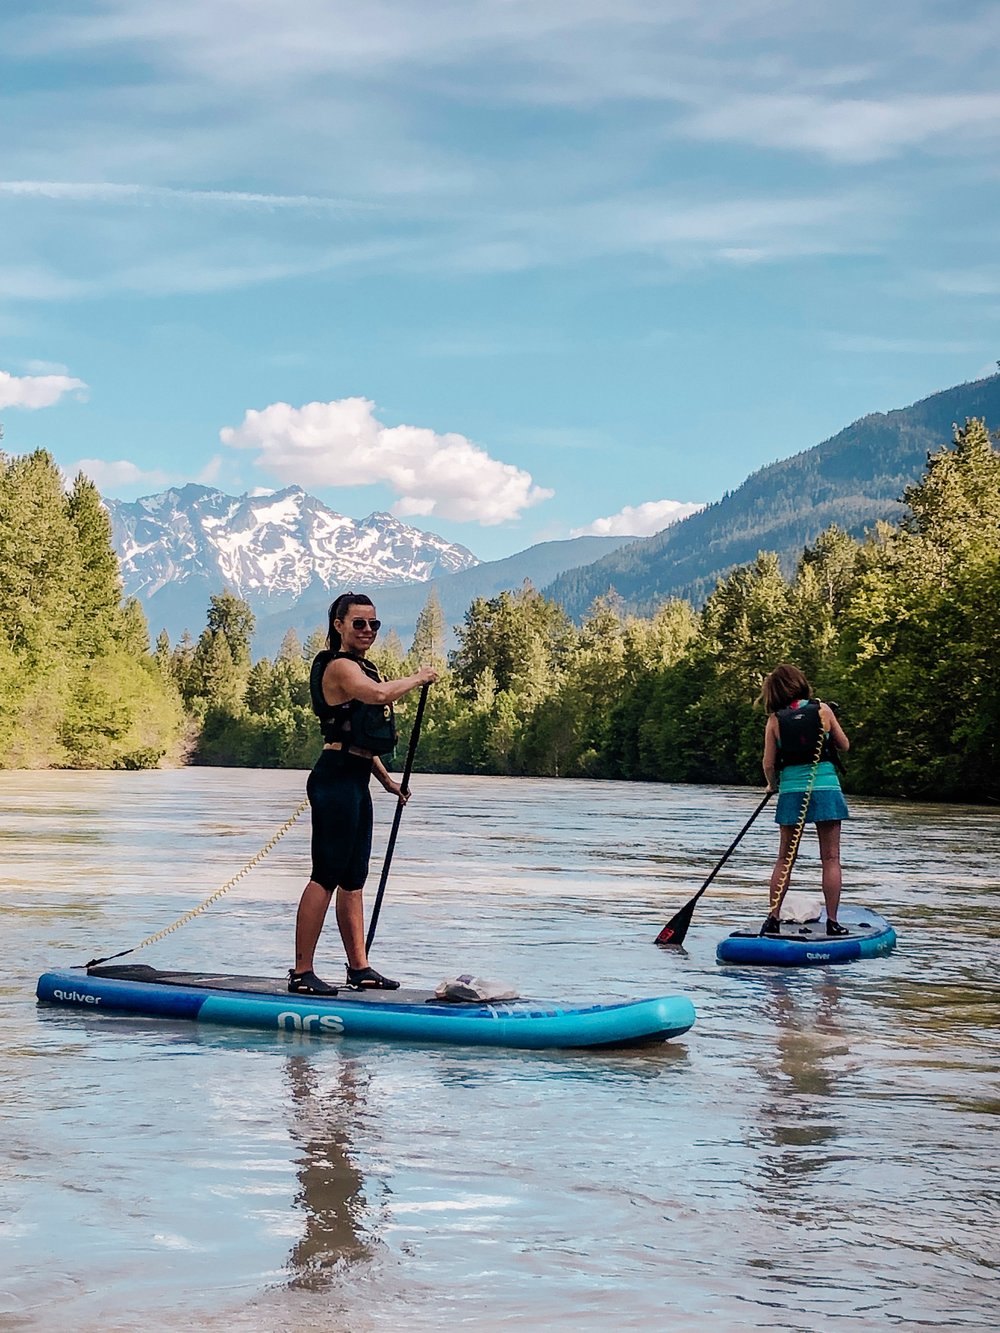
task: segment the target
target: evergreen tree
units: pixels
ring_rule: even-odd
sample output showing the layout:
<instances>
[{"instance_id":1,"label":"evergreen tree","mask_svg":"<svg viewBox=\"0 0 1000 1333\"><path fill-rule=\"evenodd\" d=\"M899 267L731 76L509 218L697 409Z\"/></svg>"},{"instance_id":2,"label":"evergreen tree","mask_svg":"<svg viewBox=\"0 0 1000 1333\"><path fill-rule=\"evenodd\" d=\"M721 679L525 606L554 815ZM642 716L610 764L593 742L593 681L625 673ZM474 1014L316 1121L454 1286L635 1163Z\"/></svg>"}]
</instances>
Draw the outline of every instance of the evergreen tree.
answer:
<instances>
[{"instance_id":1,"label":"evergreen tree","mask_svg":"<svg viewBox=\"0 0 1000 1333\"><path fill-rule=\"evenodd\" d=\"M122 589L119 565L112 543L111 523L96 487L83 473L78 473L68 498L67 511L76 535L73 632L81 650L88 655L98 654L108 648L112 640L123 630L121 604ZM148 651L148 634L139 604L131 599L131 629L137 629L136 612L142 620L144 642L133 642L129 649L138 656Z\"/></svg>"},{"instance_id":2,"label":"evergreen tree","mask_svg":"<svg viewBox=\"0 0 1000 1333\"><path fill-rule=\"evenodd\" d=\"M432 588L417 620L413 640L407 660L413 663L414 670L422 665L431 666L441 670L446 662L447 625L436 590Z\"/></svg>"},{"instance_id":3,"label":"evergreen tree","mask_svg":"<svg viewBox=\"0 0 1000 1333\"><path fill-rule=\"evenodd\" d=\"M0 614L0 630L32 679L46 671L57 654L67 648L66 637L74 618L74 591L77 572L76 531L68 515L59 471L48 451L39 451L9 460L0 455Z\"/></svg>"},{"instance_id":4,"label":"evergreen tree","mask_svg":"<svg viewBox=\"0 0 1000 1333\"><path fill-rule=\"evenodd\" d=\"M249 671L251 659L251 644L255 626L255 618L248 604L227 589L221 594L211 596L207 619L207 632L213 636L221 635L227 642L233 663L241 671Z\"/></svg>"},{"instance_id":5,"label":"evergreen tree","mask_svg":"<svg viewBox=\"0 0 1000 1333\"><path fill-rule=\"evenodd\" d=\"M172 679L171 662L171 648L168 632L163 628L157 637L154 653L154 659L162 675L167 679Z\"/></svg>"}]
</instances>

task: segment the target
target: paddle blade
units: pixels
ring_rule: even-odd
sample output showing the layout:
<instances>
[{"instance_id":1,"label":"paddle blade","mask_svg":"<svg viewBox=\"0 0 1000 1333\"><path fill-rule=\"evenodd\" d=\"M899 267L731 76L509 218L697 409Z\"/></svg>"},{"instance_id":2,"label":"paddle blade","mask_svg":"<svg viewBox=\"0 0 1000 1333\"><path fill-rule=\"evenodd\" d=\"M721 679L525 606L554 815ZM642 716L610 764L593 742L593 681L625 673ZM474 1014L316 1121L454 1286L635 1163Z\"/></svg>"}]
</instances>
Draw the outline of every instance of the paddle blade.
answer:
<instances>
[{"instance_id":1,"label":"paddle blade","mask_svg":"<svg viewBox=\"0 0 1000 1333\"><path fill-rule=\"evenodd\" d=\"M681 945L690 926L694 910L699 894L683 906L661 930L654 941L658 944L664 944Z\"/></svg>"}]
</instances>

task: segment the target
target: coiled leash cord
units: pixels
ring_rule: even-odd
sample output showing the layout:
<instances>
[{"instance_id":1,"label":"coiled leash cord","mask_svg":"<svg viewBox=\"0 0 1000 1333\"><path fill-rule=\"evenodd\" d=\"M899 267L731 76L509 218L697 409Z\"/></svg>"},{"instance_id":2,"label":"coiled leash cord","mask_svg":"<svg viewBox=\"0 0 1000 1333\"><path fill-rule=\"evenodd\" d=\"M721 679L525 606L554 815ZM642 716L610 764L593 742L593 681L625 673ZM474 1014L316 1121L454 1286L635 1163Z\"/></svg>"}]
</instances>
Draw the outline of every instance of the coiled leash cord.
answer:
<instances>
[{"instance_id":1,"label":"coiled leash cord","mask_svg":"<svg viewBox=\"0 0 1000 1333\"><path fill-rule=\"evenodd\" d=\"M805 823L812 792L817 775L824 744L826 738L821 725L816 750L803 798L802 805L777 888L777 893L769 900L769 915L776 918L785 894L788 881L794 864Z\"/></svg>"},{"instance_id":2,"label":"coiled leash cord","mask_svg":"<svg viewBox=\"0 0 1000 1333\"><path fill-rule=\"evenodd\" d=\"M148 936L133 947L106 957L92 959L84 965L87 969L127 955L159 941L183 926L200 914L224 895L254 868L258 865L295 823L307 808L309 803L306 798L269 840L240 871L197 906L185 913L171 924L157 932Z\"/></svg>"}]
</instances>

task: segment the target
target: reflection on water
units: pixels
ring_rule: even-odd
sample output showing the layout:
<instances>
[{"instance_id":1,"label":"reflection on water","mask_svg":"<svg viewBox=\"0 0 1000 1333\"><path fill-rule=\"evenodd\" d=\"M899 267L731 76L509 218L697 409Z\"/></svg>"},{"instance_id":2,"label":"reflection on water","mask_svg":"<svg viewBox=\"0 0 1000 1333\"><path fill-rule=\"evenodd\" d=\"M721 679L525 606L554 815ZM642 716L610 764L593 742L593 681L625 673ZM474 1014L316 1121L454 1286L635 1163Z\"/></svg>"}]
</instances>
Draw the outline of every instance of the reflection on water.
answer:
<instances>
[{"instance_id":1,"label":"reflection on water","mask_svg":"<svg viewBox=\"0 0 1000 1333\"><path fill-rule=\"evenodd\" d=\"M997 901L1000 830L994 811L857 801L844 846L845 900L876 908L895 924L900 946L890 958L809 972L717 967L717 939L761 919L774 846L773 827L753 828L699 905L684 950L654 948L657 930L691 896L759 799L756 791L579 782L415 778L380 921L376 961L419 987L468 970L516 985L523 995L571 1001L683 992L695 1000L699 1021L687 1037L659 1048L586 1054L442 1050L263 1033L36 1008L32 990L39 971L128 948L210 894L258 850L300 801L304 774L193 771L140 774L0 774L0 898L6 945L0 978L0 1106L4 1120L0 1200L0 1327L42 1333L71 1322L78 1329L351 1330L463 1328L729 1330L993 1329L999 1247L996 1217ZM298 824L252 875L198 919L131 961L283 975L308 855L308 828ZM813 850L800 857L800 888L820 878ZM321 964L342 965L334 938L326 938ZM378 807L383 840L392 809Z\"/></svg>"},{"instance_id":2,"label":"reflection on water","mask_svg":"<svg viewBox=\"0 0 1000 1333\"><path fill-rule=\"evenodd\" d=\"M322 1087L319 1072L307 1054L287 1057L286 1076L289 1093L288 1122L291 1138L298 1146L295 1165L300 1188L293 1202L303 1215L303 1232L289 1254L290 1286L319 1291L330 1283L331 1270L370 1256L373 1247L363 1236L364 1180L351 1159L350 1129L358 1103L364 1099L368 1079L357 1059L340 1057L333 1066L331 1076Z\"/></svg>"}]
</instances>

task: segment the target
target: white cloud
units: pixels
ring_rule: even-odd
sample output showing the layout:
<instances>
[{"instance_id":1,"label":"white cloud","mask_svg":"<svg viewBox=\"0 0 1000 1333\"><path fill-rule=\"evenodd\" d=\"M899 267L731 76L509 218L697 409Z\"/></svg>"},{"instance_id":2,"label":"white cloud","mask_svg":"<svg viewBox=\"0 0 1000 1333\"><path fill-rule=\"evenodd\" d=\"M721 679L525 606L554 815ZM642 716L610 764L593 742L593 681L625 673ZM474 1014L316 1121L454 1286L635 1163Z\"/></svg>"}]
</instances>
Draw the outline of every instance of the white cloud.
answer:
<instances>
[{"instance_id":1,"label":"white cloud","mask_svg":"<svg viewBox=\"0 0 1000 1333\"><path fill-rule=\"evenodd\" d=\"M88 387L84 381L62 373L18 376L0 370L0 409L14 407L32 410L52 406L69 392L78 398L85 396Z\"/></svg>"},{"instance_id":2,"label":"white cloud","mask_svg":"<svg viewBox=\"0 0 1000 1333\"><path fill-rule=\"evenodd\" d=\"M646 502L637 506L626 506L616 514L595 519L591 524L571 531L571 537L590 535L607 536L649 536L682 519L704 508L704 504L690 503L666 499Z\"/></svg>"},{"instance_id":3,"label":"white cloud","mask_svg":"<svg viewBox=\"0 0 1000 1333\"><path fill-rule=\"evenodd\" d=\"M493 525L517 518L523 510L551 497L554 492L534 485L530 473L492 458L483 449L458 433L440 434L428 428L411 426L386 427L376 418L372 401L354 397L328 402L312 402L296 408L279 401L260 411L248 410L241 425L220 430L220 439L232 448L258 451L255 463L286 484L295 483L308 487L388 484L400 498L391 509L396 516L430 516Z\"/></svg>"},{"instance_id":4,"label":"white cloud","mask_svg":"<svg viewBox=\"0 0 1000 1333\"><path fill-rule=\"evenodd\" d=\"M908 95L861 98L836 98L802 95L762 95L738 96L714 103L690 118L683 127L692 137L752 144L756 146L813 152L837 161L858 163L875 162L898 154L906 149L942 142L947 150L954 151L956 136L1000 136L1000 93Z\"/></svg>"},{"instance_id":5,"label":"white cloud","mask_svg":"<svg viewBox=\"0 0 1000 1333\"><path fill-rule=\"evenodd\" d=\"M92 480L103 495L122 488L135 487L162 488L177 480L159 469L147 470L128 460L84 459L79 460L66 469L67 476L73 477L79 471Z\"/></svg>"},{"instance_id":6,"label":"white cloud","mask_svg":"<svg viewBox=\"0 0 1000 1333\"><path fill-rule=\"evenodd\" d=\"M0 195L27 198L41 198L56 201L134 205L193 205L341 213L362 208L368 211L379 206L371 203L361 204L352 201L317 195L290 195L256 192L173 188L132 183L79 182L29 180L0 180Z\"/></svg>"},{"instance_id":7,"label":"white cloud","mask_svg":"<svg viewBox=\"0 0 1000 1333\"><path fill-rule=\"evenodd\" d=\"M214 485L220 475L224 460L221 455L213 455L211 459L200 469L195 478L198 483L205 485Z\"/></svg>"}]
</instances>

